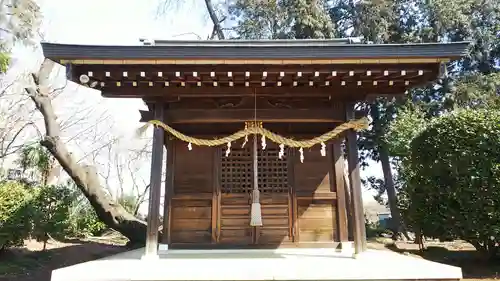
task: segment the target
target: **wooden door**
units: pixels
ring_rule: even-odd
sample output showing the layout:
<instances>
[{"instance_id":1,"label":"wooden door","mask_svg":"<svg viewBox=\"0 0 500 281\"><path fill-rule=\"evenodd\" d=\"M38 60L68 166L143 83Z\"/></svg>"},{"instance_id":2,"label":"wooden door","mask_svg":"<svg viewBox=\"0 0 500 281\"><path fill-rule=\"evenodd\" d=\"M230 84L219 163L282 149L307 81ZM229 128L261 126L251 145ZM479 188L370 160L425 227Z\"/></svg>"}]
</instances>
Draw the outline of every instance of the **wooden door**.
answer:
<instances>
[{"instance_id":1,"label":"wooden door","mask_svg":"<svg viewBox=\"0 0 500 281\"><path fill-rule=\"evenodd\" d=\"M257 245L268 246L277 245L291 240L291 221L290 190L288 180L288 162L286 157L278 158L279 148L273 144L269 144L264 151L259 146L258 155L258 185L261 192L261 203L263 223L261 227L250 227L251 194L253 186L252 143L248 142L244 147L238 146L232 148L229 155L225 157L225 150L223 149L220 157L220 185L219 237L218 241L222 244L245 245Z\"/></svg>"}]
</instances>

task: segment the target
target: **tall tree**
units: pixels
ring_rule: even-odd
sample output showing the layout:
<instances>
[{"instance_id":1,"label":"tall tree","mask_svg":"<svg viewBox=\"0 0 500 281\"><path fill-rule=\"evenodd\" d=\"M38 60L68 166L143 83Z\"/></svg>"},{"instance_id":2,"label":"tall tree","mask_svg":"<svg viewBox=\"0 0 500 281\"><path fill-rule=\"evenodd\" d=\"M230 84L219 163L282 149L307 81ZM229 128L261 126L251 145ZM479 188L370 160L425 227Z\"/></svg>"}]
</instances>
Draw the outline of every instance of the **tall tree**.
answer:
<instances>
[{"instance_id":1,"label":"tall tree","mask_svg":"<svg viewBox=\"0 0 500 281\"><path fill-rule=\"evenodd\" d=\"M367 41L378 43L439 42L471 40L475 43L470 56L463 60L448 66L449 76L439 80L436 84L410 91L408 97L425 109L428 115L432 116L456 107L456 88L453 83L468 73L487 73L495 70L495 61L498 61L499 5L498 1L458 0L437 0L433 1L423 0L414 1L402 0L378 1L334 1L329 9L333 21L336 25L338 34L342 36L361 36ZM388 143L384 136L387 131L387 127L396 115L397 108L401 106L401 102L385 99L378 99L373 102L362 104L361 108L369 113L372 121L372 129L361 134L360 145L362 159L371 158L381 162L384 176L383 184L373 178L369 180L380 193L387 192L389 204L394 222L394 230L399 231L400 221L393 171L391 167L391 158L387 149Z\"/></svg>"}]
</instances>

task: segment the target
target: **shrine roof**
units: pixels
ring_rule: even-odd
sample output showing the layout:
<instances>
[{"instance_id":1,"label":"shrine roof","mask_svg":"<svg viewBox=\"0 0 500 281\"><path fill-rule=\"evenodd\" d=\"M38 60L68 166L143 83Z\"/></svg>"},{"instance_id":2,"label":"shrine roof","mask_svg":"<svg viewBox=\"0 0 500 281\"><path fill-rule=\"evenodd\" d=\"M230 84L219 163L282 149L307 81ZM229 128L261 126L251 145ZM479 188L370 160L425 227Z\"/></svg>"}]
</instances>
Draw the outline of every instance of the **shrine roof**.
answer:
<instances>
[{"instance_id":1,"label":"shrine roof","mask_svg":"<svg viewBox=\"0 0 500 281\"><path fill-rule=\"evenodd\" d=\"M470 43L466 42L445 43L391 44L360 44L348 39L331 39L329 40L197 40L193 41L165 40L157 40L150 44L122 46L112 45L85 45L42 43L43 52L46 57L55 61L70 60L68 61L93 59L110 60L124 59L135 60L174 59L333 59L392 58L440 58L455 59L464 56Z\"/></svg>"},{"instance_id":2,"label":"shrine roof","mask_svg":"<svg viewBox=\"0 0 500 281\"><path fill-rule=\"evenodd\" d=\"M401 96L409 89L427 84L446 72L446 63L460 58L467 54L469 42L405 44L361 44L350 38L322 40L199 40L195 41L159 40L132 46L92 45L80 45L41 43L45 57L66 66L68 80L99 90L104 97L128 97L148 99L161 99L175 101L181 98L200 98L261 96L276 97L325 97L339 101L357 101L378 96Z\"/></svg>"}]
</instances>

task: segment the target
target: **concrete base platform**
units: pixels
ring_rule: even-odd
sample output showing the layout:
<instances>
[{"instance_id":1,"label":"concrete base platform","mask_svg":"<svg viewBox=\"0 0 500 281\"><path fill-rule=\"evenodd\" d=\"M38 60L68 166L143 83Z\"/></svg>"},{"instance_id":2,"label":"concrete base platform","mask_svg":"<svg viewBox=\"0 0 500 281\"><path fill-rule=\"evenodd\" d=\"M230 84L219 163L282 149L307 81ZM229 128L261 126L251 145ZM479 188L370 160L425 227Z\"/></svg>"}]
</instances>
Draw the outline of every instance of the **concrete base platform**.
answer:
<instances>
[{"instance_id":1,"label":"concrete base platform","mask_svg":"<svg viewBox=\"0 0 500 281\"><path fill-rule=\"evenodd\" d=\"M52 273L51 281L119 281L132 280L136 281L171 280L458 280L462 278L462 273L460 268L433 262L392 252L370 250L354 258L349 254L336 252L332 249L297 249L258 250L170 250L157 258L141 259L144 250L140 249L123 253L99 260L84 263L55 270Z\"/></svg>"}]
</instances>

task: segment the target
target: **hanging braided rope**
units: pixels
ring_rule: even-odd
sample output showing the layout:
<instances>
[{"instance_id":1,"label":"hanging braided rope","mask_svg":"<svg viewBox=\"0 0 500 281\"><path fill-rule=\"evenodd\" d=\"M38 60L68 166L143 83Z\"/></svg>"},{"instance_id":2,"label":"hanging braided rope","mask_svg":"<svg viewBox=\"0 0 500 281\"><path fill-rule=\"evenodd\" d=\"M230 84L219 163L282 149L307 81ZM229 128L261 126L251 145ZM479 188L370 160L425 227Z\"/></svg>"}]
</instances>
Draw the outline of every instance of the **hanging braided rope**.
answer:
<instances>
[{"instance_id":1,"label":"hanging braided rope","mask_svg":"<svg viewBox=\"0 0 500 281\"><path fill-rule=\"evenodd\" d=\"M262 127L262 123L258 121L258 125L252 122L247 122L245 129L238 131L235 133L225 137L216 139L201 139L188 136L180 132L158 120L152 120L140 128L137 133L141 134L146 130L149 125L159 126L172 135L181 140L199 146L221 146L253 134L256 135L258 134L264 136L274 142L280 144L284 144L285 146L299 148L309 148L315 145L323 143L337 136L346 130L353 129L359 131L368 128L368 119L364 117L356 120L351 120L338 126L334 129L320 136L307 140L296 140L284 137L274 133Z\"/></svg>"}]
</instances>

